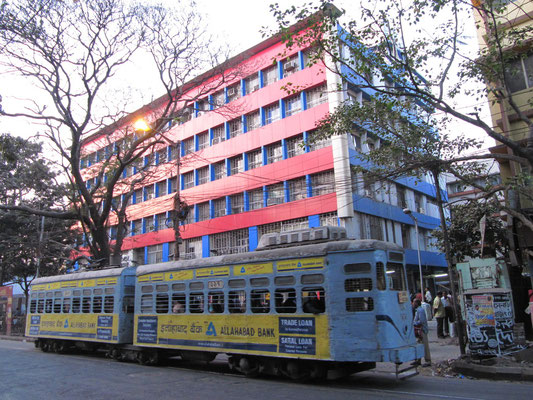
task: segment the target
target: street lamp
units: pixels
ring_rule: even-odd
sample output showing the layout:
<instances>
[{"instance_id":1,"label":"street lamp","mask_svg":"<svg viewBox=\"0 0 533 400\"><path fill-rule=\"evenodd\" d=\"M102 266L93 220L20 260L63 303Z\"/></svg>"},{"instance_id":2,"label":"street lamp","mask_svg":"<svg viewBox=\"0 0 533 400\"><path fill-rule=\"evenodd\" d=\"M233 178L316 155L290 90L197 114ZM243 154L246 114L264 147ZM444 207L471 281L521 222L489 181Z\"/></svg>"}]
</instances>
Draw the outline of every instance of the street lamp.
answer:
<instances>
[{"instance_id":1,"label":"street lamp","mask_svg":"<svg viewBox=\"0 0 533 400\"><path fill-rule=\"evenodd\" d=\"M412 218L414 222L415 228L415 232L417 240L417 244L418 262L419 266L420 282L421 287L420 290L422 297L422 303L424 300L423 275L422 271L421 258L420 246L419 237L419 230L417 218L413 215L411 210L408 208L404 208L403 211L404 213Z\"/></svg>"}]
</instances>

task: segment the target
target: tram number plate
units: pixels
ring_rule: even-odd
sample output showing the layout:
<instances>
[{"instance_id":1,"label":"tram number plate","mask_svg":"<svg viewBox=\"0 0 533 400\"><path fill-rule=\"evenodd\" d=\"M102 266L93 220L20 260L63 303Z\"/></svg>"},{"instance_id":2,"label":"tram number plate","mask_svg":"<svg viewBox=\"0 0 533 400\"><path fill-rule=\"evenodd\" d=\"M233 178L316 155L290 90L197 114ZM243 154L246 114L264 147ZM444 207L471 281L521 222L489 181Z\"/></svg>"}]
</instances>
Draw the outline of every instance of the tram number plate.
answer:
<instances>
[{"instance_id":1,"label":"tram number plate","mask_svg":"<svg viewBox=\"0 0 533 400\"><path fill-rule=\"evenodd\" d=\"M215 281L208 281L208 288L211 289L220 289L224 287L224 285L223 281L219 280Z\"/></svg>"},{"instance_id":2,"label":"tram number plate","mask_svg":"<svg viewBox=\"0 0 533 400\"><path fill-rule=\"evenodd\" d=\"M398 293L398 302L401 304L407 302L408 302L409 298L408 293L405 291L401 291L399 292Z\"/></svg>"}]
</instances>

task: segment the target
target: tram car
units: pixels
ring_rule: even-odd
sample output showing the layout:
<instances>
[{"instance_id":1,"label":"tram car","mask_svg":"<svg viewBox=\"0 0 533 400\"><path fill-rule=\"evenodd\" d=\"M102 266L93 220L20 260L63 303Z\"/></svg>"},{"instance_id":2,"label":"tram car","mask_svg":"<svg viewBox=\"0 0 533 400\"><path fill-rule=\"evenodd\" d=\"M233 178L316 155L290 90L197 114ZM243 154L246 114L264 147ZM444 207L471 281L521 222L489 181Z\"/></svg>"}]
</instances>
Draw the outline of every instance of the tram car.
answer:
<instances>
[{"instance_id":1,"label":"tram car","mask_svg":"<svg viewBox=\"0 0 533 400\"><path fill-rule=\"evenodd\" d=\"M55 346L55 338L97 341L116 359L135 359L144 364L154 364L162 357L180 356L184 359L211 361L219 354L226 354L230 367L252 377L261 373L288 376L292 378L323 378L336 373L344 375L374 368L377 361L395 363L399 375L402 363L419 359L423 356L423 346L416 343L412 323L412 313L406 286L403 249L395 244L374 240L348 240L344 228L322 227L298 231L263 235L256 250L252 252L139 266L135 269L134 314L127 313L120 296L131 295L132 269L117 269L116 297L113 332L100 341L98 319L108 314L99 312L99 307L88 310L95 331L66 331L48 326L65 324L64 319L83 315L80 310L60 313L54 302L44 301L57 291L62 282L76 282L76 288L87 279L94 279L95 289L98 278L69 276L42 278L32 285L32 301L38 300L28 317L28 336L38 337L39 346ZM114 269L85 273L112 274ZM83 305L83 292L79 292L77 304ZM130 329L129 318L133 318L133 333Z\"/></svg>"},{"instance_id":2,"label":"tram car","mask_svg":"<svg viewBox=\"0 0 533 400\"><path fill-rule=\"evenodd\" d=\"M63 352L75 346L90 350L95 350L100 347L131 343L133 336L133 322L135 279L135 268L130 267L81 272L64 275L38 278L32 281L29 310L26 327L26 336L37 338L35 345L45 351Z\"/></svg>"}]
</instances>

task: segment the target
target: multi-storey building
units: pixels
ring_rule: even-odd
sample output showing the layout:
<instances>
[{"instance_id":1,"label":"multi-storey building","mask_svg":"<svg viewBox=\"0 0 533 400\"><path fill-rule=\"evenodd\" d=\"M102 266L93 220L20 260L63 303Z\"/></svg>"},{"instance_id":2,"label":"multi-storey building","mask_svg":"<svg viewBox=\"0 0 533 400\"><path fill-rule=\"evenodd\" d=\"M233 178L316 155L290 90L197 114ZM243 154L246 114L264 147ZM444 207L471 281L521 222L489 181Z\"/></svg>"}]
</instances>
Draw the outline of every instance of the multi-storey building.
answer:
<instances>
[{"instance_id":1,"label":"multi-storey building","mask_svg":"<svg viewBox=\"0 0 533 400\"><path fill-rule=\"evenodd\" d=\"M310 66L308 60L311 49L297 48L279 60L272 62L286 47L276 38L270 38L243 53L247 58L233 65L240 75L215 91L195 100L188 113L166 132L166 137L181 144L178 154L173 146L161 147L145 157L144 163L154 162L159 170L135 190L128 211L130 230L123 247L124 252L139 264L153 263L172 259L175 238L172 220L174 192L179 188L181 200L187 202L190 212L179 228L182 241L180 258L196 258L254 250L262 234L324 225L345 226L352 238L371 238L394 242L406 247L412 289L418 276L417 241L412 218L402 212L405 207L411 209L419 222L421 255L426 277L442 271L446 265L444 258L432 245L430 231L439 225L434 184L409 179L379 183L367 181L364 176L354 174L350 166L360 163L357 155L380 143L370 132L360 130L320 141L311 141L317 123L343 101L363 101L370 96L356 81L348 81L330 72L320 63ZM103 143L97 134L84 142L84 166L98 161ZM142 110L132 114L131 121L142 114ZM290 81L292 93L284 89ZM338 83L343 87L342 91L336 90ZM134 167L126 175L136 173ZM87 174L89 184L93 177ZM177 163L179 157L179 180Z\"/></svg>"},{"instance_id":2,"label":"multi-storey building","mask_svg":"<svg viewBox=\"0 0 533 400\"><path fill-rule=\"evenodd\" d=\"M533 126L526 124L523 118L533 120L533 107L531 101L533 97L533 2L526 0L485 1L478 0L473 2L476 7L475 14L479 45L482 51L490 49L501 55L501 60L504 64L504 77L505 89L502 90L502 82L489 82L489 101L492 124L498 132L525 147L533 132ZM529 274L533 280L533 233L519 221L509 216L510 237L514 238L511 244L511 255L510 260L513 266L529 265ZM531 200L531 194L523 195L525 188L521 192L512 190L507 193L508 204L533 220L533 204ZM503 182L509 182L521 175L532 173L518 163L499 159L499 165ZM498 142L491 150L492 153L513 154L512 149ZM493 93L508 93L497 99ZM519 116L517 110L523 115Z\"/></svg>"}]
</instances>

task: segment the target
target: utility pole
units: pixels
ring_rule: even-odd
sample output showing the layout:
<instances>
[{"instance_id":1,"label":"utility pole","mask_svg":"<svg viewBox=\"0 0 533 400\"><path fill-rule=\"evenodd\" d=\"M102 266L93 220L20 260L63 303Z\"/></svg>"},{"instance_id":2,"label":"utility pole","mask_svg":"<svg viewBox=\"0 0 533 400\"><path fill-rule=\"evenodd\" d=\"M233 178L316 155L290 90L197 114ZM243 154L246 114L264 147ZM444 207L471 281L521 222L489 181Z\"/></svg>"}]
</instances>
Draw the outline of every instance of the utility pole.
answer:
<instances>
[{"instance_id":1,"label":"utility pole","mask_svg":"<svg viewBox=\"0 0 533 400\"><path fill-rule=\"evenodd\" d=\"M181 141L178 140L175 145L176 147L176 169L177 173L176 178L176 190L173 201L174 211L174 215L173 222L175 237L175 243L174 260L179 260L180 256L180 250L181 238L179 228L179 224L182 219L182 205L180 197L180 176L181 154Z\"/></svg>"}]
</instances>

